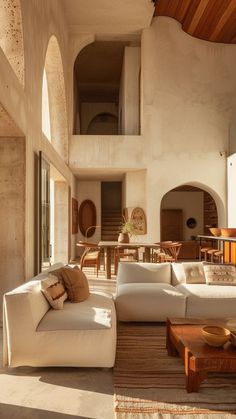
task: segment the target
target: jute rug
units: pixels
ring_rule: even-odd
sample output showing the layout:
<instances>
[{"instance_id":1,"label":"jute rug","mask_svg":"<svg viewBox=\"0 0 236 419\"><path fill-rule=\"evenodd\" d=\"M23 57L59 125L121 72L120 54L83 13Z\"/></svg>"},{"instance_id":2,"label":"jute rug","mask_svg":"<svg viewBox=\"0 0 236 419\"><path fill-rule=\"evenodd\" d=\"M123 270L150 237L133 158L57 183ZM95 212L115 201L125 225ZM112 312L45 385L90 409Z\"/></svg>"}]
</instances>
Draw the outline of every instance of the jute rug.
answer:
<instances>
[{"instance_id":1,"label":"jute rug","mask_svg":"<svg viewBox=\"0 0 236 419\"><path fill-rule=\"evenodd\" d=\"M118 337L116 361L114 369L115 404L116 419L149 419L189 418L193 419L218 418L226 419L236 417L236 374L209 374L207 379L202 383L199 392L187 393L185 389L185 382L184 367L181 359L177 357L168 357L165 345L165 326L157 324L129 323L120 323L118 327Z\"/></svg>"}]
</instances>

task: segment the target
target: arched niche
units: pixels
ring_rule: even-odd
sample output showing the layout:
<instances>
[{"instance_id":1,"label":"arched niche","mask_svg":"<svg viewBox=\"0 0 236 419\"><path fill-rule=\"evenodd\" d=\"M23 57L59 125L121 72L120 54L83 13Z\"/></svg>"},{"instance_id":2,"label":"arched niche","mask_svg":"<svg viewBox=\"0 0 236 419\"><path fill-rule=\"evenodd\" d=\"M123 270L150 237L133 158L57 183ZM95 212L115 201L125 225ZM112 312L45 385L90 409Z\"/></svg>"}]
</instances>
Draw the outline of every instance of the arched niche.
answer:
<instances>
[{"instance_id":1,"label":"arched niche","mask_svg":"<svg viewBox=\"0 0 236 419\"><path fill-rule=\"evenodd\" d=\"M117 135L118 133L118 118L117 116L110 113L105 113L105 112L97 115L91 120L88 126L87 130L87 134L90 135Z\"/></svg>"},{"instance_id":2,"label":"arched niche","mask_svg":"<svg viewBox=\"0 0 236 419\"><path fill-rule=\"evenodd\" d=\"M176 240L183 241L190 240L198 234L209 234L209 227L218 227L218 210L221 206L221 201L219 197L208 188L203 185L184 184L170 190L163 195L161 202L161 213L160 234L161 240Z\"/></svg>"},{"instance_id":3,"label":"arched niche","mask_svg":"<svg viewBox=\"0 0 236 419\"><path fill-rule=\"evenodd\" d=\"M55 149L64 161L68 162L68 140L67 117L66 102L65 85L63 67L60 49L56 38L53 34L50 39L48 44L45 61L45 69L48 98L50 121L51 142ZM45 103L45 95L42 99L42 104ZM45 85L45 79L43 81ZM43 112L43 105L42 110Z\"/></svg>"},{"instance_id":4,"label":"arched niche","mask_svg":"<svg viewBox=\"0 0 236 419\"><path fill-rule=\"evenodd\" d=\"M24 86L24 74L25 70L24 65L24 55L23 32L22 22L21 5L20 0L1 0L0 11L0 45L10 64L15 73L19 80L22 86Z\"/></svg>"}]
</instances>

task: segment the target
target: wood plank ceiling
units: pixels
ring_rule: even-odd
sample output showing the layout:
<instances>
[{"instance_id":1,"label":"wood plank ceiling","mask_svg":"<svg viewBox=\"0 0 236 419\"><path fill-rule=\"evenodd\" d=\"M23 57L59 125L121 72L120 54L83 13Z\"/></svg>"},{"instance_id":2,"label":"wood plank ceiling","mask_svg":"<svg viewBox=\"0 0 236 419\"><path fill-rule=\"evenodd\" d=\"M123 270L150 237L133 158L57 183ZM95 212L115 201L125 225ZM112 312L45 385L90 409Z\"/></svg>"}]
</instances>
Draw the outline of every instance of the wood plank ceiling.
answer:
<instances>
[{"instance_id":1,"label":"wood plank ceiling","mask_svg":"<svg viewBox=\"0 0 236 419\"><path fill-rule=\"evenodd\" d=\"M154 16L166 16L171 17L179 21L182 25L183 30L194 37L214 42L234 44L236 43L236 0L157 0L156 2Z\"/></svg>"}]
</instances>

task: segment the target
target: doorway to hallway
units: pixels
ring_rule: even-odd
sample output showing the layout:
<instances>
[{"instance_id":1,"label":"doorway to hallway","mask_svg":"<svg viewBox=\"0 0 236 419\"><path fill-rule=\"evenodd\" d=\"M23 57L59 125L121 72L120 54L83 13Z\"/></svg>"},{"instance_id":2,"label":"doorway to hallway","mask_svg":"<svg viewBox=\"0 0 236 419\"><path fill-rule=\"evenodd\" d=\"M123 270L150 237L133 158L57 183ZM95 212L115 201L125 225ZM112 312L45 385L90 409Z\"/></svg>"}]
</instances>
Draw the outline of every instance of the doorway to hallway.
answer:
<instances>
[{"instance_id":1,"label":"doorway to hallway","mask_svg":"<svg viewBox=\"0 0 236 419\"><path fill-rule=\"evenodd\" d=\"M101 182L101 216L102 220L101 237L102 241L117 241L120 227L122 223L122 182L116 181L109 182Z\"/></svg>"}]
</instances>

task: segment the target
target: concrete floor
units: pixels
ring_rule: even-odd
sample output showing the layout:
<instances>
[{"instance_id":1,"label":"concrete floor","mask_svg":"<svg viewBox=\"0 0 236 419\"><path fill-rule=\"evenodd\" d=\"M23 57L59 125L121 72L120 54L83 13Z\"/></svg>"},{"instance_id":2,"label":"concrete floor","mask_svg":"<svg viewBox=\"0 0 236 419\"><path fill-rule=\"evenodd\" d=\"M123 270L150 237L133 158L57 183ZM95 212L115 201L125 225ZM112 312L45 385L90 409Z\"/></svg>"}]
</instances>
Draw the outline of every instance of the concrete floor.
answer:
<instances>
[{"instance_id":1,"label":"concrete floor","mask_svg":"<svg viewBox=\"0 0 236 419\"><path fill-rule=\"evenodd\" d=\"M66 419L77 418L114 419L113 390L113 380L112 369L72 368L39 368L23 367L11 369L2 369L2 328L0 330L0 419ZM92 274L89 281L91 289L107 290L113 293L115 289L115 281L107 281L104 279L97 279Z\"/></svg>"}]
</instances>

